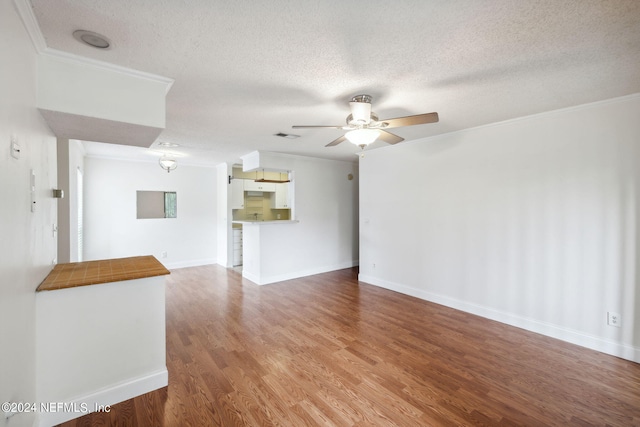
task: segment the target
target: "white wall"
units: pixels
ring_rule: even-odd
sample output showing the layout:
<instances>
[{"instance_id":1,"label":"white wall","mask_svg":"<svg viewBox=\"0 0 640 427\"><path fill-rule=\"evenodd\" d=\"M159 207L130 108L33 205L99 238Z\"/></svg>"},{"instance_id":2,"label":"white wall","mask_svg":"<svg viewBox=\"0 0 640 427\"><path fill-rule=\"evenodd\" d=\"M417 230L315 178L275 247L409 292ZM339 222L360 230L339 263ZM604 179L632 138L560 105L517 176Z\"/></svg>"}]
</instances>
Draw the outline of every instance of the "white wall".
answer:
<instances>
[{"instance_id":1,"label":"white wall","mask_svg":"<svg viewBox=\"0 0 640 427\"><path fill-rule=\"evenodd\" d=\"M75 409L39 413L39 426L55 425L94 411L97 405L112 405L167 385L165 313L165 276L153 277L59 290L37 292L37 402L61 402L75 405Z\"/></svg>"},{"instance_id":2,"label":"white wall","mask_svg":"<svg viewBox=\"0 0 640 427\"><path fill-rule=\"evenodd\" d=\"M75 140L69 140L69 166L67 171L69 178L69 192L65 191L65 198L69 206L69 248L70 262L77 262L83 260L79 253L78 236L78 208L79 200L77 188L78 188L78 169L82 174L84 183L84 161L85 151L81 141Z\"/></svg>"},{"instance_id":3,"label":"white wall","mask_svg":"<svg viewBox=\"0 0 640 427\"><path fill-rule=\"evenodd\" d=\"M231 229L231 210L229 202L230 195L228 179L231 173L231 166L226 163L223 163L216 166L216 174L217 202L216 206L217 218L217 263L225 267L232 267L232 247L233 241L230 237Z\"/></svg>"},{"instance_id":4,"label":"white wall","mask_svg":"<svg viewBox=\"0 0 640 427\"><path fill-rule=\"evenodd\" d=\"M57 168L58 188L64 190L64 197L57 202L58 228L58 238L57 263L79 262L78 249L78 195L77 188L78 182L77 171L84 173L84 149L80 141L58 138L57 143Z\"/></svg>"},{"instance_id":5,"label":"white wall","mask_svg":"<svg viewBox=\"0 0 640 427\"><path fill-rule=\"evenodd\" d=\"M56 241L53 235L53 227L56 222L56 201L51 196L51 190L56 187L55 139L36 109L36 52L11 1L0 1L0 54L2 61L0 68L0 166L0 253L0 353L0 402L35 401L35 289L49 272L56 255ZM22 426L31 425L33 421L32 414L17 414L8 421L0 416L0 425ZM30 212L30 169L36 174L36 212ZM20 160L10 157L10 139L13 134L21 147Z\"/></svg>"},{"instance_id":6,"label":"white wall","mask_svg":"<svg viewBox=\"0 0 640 427\"><path fill-rule=\"evenodd\" d=\"M178 168L170 173L161 169L157 162L137 162L91 157L85 157L84 202L85 207L84 226L84 260L91 260L142 255L153 255L169 268L175 268L216 263L216 219L216 169L179 164ZM177 219L136 219L136 194L137 190L154 191L177 191ZM162 252L167 252L167 258L162 258Z\"/></svg>"},{"instance_id":7,"label":"white wall","mask_svg":"<svg viewBox=\"0 0 640 427\"><path fill-rule=\"evenodd\" d=\"M268 154L278 158L278 165L260 164L260 167L290 170L293 174L293 181L291 186L295 208L294 218L298 223L255 224L245 226L246 233L243 237L244 262L243 276L259 284L264 284L358 265L358 167L357 163L321 159L299 156ZM347 178L350 173L354 176L353 181Z\"/></svg>"},{"instance_id":8,"label":"white wall","mask_svg":"<svg viewBox=\"0 0 640 427\"><path fill-rule=\"evenodd\" d=\"M361 185L360 192L360 280L403 292L640 362L640 292L638 288L637 266L640 132L640 99L637 95L524 118L371 151L360 162ZM622 314L622 328L606 325L608 310Z\"/></svg>"}]
</instances>

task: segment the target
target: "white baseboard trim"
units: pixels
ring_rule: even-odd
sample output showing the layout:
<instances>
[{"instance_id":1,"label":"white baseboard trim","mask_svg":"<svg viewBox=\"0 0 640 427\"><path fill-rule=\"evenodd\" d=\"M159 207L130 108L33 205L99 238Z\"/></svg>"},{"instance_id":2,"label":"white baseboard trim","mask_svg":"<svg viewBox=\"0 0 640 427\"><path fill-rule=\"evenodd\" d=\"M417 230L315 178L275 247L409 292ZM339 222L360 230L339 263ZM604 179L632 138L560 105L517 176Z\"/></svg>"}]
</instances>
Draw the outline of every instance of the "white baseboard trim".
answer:
<instances>
[{"instance_id":1,"label":"white baseboard trim","mask_svg":"<svg viewBox=\"0 0 640 427\"><path fill-rule=\"evenodd\" d=\"M206 259L190 260L184 261L180 261L169 263L162 263L166 268L170 270L172 269L176 269L206 265L211 265L217 263L215 259L211 258Z\"/></svg>"},{"instance_id":2,"label":"white baseboard trim","mask_svg":"<svg viewBox=\"0 0 640 427\"><path fill-rule=\"evenodd\" d=\"M227 260L225 259L217 259L216 264L219 265L220 265L226 268L227 266Z\"/></svg>"},{"instance_id":3,"label":"white baseboard trim","mask_svg":"<svg viewBox=\"0 0 640 427\"><path fill-rule=\"evenodd\" d=\"M391 290L452 308L493 320L564 341L635 362L640 364L640 349L630 345L601 338L552 324L475 304L438 294L432 293L404 285L371 276L360 274L358 279L365 283Z\"/></svg>"},{"instance_id":4,"label":"white baseboard trim","mask_svg":"<svg viewBox=\"0 0 640 427\"><path fill-rule=\"evenodd\" d=\"M245 271L243 267L242 276L242 277L256 284L260 285L260 278L259 276L249 272Z\"/></svg>"},{"instance_id":5,"label":"white baseboard trim","mask_svg":"<svg viewBox=\"0 0 640 427\"><path fill-rule=\"evenodd\" d=\"M288 280L339 270L354 267L359 265L358 259L337 264L326 266L316 267L309 269L269 276L259 276L243 270L243 277L259 285L265 285Z\"/></svg>"},{"instance_id":6,"label":"white baseboard trim","mask_svg":"<svg viewBox=\"0 0 640 427\"><path fill-rule=\"evenodd\" d=\"M38 411L34 425L40 427L50 427L82 416L95 411L100 407L107 408L118 403L163 387L168 386L168 370L165 368L159 371L118 383L90 394L72 399L64 400L54 403L60 403L70 410L65 413L64 408L60 408L60 412L50 412Z\"/></svg>"}]
</instances>

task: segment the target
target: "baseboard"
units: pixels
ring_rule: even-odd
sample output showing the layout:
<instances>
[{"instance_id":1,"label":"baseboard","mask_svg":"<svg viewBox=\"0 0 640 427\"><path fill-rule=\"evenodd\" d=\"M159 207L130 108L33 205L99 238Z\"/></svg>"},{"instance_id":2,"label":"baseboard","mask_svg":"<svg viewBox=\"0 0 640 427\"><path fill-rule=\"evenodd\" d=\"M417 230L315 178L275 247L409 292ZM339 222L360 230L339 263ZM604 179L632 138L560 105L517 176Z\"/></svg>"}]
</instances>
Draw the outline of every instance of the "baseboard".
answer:
<instances>
[{"instance_id":1,"label":"baseboard","mask_svg":"<svg viewBox=\"0 0 640 427\"><path fill-rule=\"evenodd\" d=\"M359 281L408 295L476 315L564 341L618 357L635 362L640 364L640 348L618 342L608 340L552 324L467 302L438 294L428 292L401 284L370 276L359 274Z\"/></svg>"},{"instance_id":2,"label":"baseboard","mask_svg":"<svg viewBox=\"0 0 640 427\"><path fill-rule=\"evenodd\" d=\"M218 262L212 258L208 258L206 259L190 260L184 261L180 261L169 263L162 263L166 268L170 270L172 269L176 269L206 265L216 264Z\"/></svg>"},{"instance_id":3,"label":"baseboard","mask_svg":"<svg viewBox=\"0 0 640 427\"><path fill-rule=\"evenodd\" d=\"M243 278L244 278L256 284L260 285L260 278L259 276L246 271L245 272L244 267L242 273Z\"/></svg>"},{"instance_id":4,"label":"baseboard","mask_svg":"<svg viewBox=\"0 0 640 427\"><path fill-rule=\"evenodd\" d=\"M168 386L168 372L166 368L146 375L122 382L87 395L59 402L56 402L71 410L67 412L50 412L38 411L34 425L40 427L50 427L82 416L95 411L100 407L107 408L118 403L163 387Z\"/></svg>"},{"instance_id":5,"label":"baseboard","mask_svg":"<svg viewBox=\"0 0 640 427\"><path fill-rule=\"evenodd\" d=\"M265 285L288 280L324 273L354 267L359 265L358 260L349 261L332 265L319 267L303 270L276 275L268 276L259 276L243 271L243 277L259 285Z\"/></svg>"}]
</instances>

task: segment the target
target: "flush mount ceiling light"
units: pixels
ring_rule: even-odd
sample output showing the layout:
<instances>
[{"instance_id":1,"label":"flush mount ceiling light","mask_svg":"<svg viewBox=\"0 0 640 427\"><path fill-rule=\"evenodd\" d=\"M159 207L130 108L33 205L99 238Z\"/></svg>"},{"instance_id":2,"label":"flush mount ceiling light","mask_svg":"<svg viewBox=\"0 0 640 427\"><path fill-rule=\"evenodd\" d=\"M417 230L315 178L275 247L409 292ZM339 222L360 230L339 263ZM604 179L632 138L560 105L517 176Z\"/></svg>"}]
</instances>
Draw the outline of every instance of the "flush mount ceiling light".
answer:
<instances>
[{"instance_id":1,"label":"flush mount ceiling light","mask_svg":"<svg viewBox=\"0 0 640 427\"><path fill-rule=\"evenodd\" d=\"M160 142L159 141L158 146L170 148L178 147L179 145L179 144L168 142Z\"/></svg>"},{"instance_id":2,"label":"flush mount ceiling light","mask_svg":"<svg viewBox=\"0 0 640 427\"><path fill-rule=\"evenodd\" d=\"M109 40L106 37L94 32L83 30L78 30L73 32L73 37L77 40L83 43L92 47L105 50L110 48L111 44Z\"/></svg>"},{"instance_id":3,"label":"flush mount ceiling light","mask_svg":"<svg viewBox=\"0 0 640 427\"><path fill-rule=\"evenodd\" d=\"M174 158L170 157L166 155L164 155L159 159L159 163L162 169L166 170L168 173L172 170L176 169L177 167L177 160Z\"/></svg>"},{"instance_id":4,"label":"flush mount ceiling light","mask_svg":"<svg viewBox=\"0 0 640 427\"><path fill-rule=\"evenodd\" d=\"M368 145L372 143L377 139L380 134L378 130L370 129L364 129L358 129L347 132L344 136L350 142L364 149Z\"/></svg>"}]
</instances>

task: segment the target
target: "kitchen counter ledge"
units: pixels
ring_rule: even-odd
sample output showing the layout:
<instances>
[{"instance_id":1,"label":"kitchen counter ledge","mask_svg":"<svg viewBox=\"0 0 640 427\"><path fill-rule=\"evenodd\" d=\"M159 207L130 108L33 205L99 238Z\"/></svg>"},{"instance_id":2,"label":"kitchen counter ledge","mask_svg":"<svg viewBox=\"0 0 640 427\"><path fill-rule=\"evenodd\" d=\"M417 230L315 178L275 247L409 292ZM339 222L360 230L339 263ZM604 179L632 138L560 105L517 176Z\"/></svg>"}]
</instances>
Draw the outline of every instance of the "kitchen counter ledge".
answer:
<instances>
[{"instance_id":1,"label":"kitchen counter ledge","mask_svg":"<svg viewBox=\"0 0 640 427\"><path fill-rule=\"evenodd\" d=\"M243 220L235 220L231 223L238 224L288 224L297 223L300 221L296 220Z\"/></svg>"},{"instance_id":2,"label":"kitchen counter ledge","mask_svg":"<svg viewBox=\"0 0 640 427\"><path fill-rule=\"evenodd\" d=\"M153 256L139 256L125 258L57 264L36 290L36 292L56 290L84 286L145 278L170 274L169 270Z\"/></svg>"}]
</instances>

